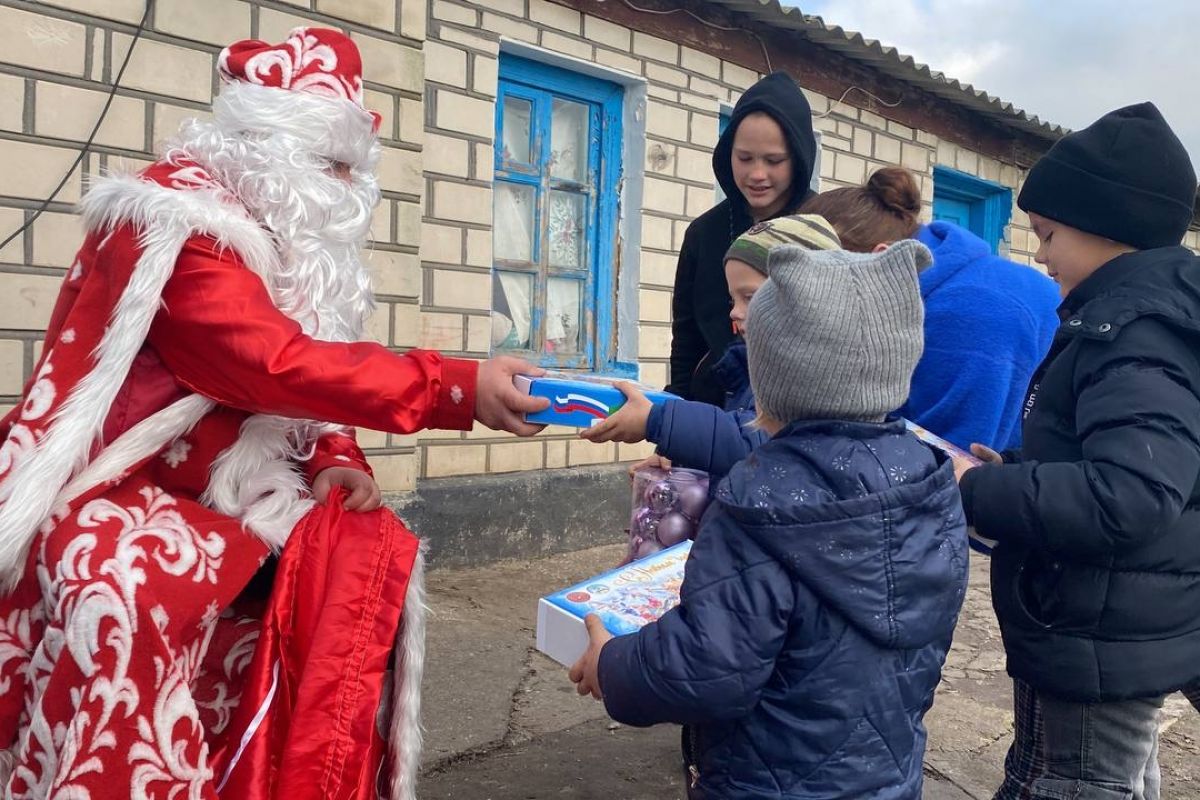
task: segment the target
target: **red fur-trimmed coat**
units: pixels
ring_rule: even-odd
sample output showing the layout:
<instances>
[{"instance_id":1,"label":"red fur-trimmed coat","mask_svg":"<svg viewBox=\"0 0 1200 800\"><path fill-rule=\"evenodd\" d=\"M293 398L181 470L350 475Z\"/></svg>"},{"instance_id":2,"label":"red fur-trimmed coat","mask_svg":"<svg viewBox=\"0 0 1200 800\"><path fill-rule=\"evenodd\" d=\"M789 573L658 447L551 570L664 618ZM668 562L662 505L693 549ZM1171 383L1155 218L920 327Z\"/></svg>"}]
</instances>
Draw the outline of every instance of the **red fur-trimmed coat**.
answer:
<instances>
[{"instance_id":1,"label":"red fur-trimmed coat","mask_svg":"<svg viewBox=\"0 0 1200 800\"><path fill-rule=\"evenodd\" d=\"M313 475L332 465L370 470L351 435L332 425L297 425L297 418L402 433L429 427L468 429L473 418L475 365L425 351L398 355L375 343L318 341L276 308L271 291L276 245L229 191L193 162L160 162L141 174L99 181L83 202L88 235L60 291L39 363L18 407L0 422L0 577L7 592L0 605L0 743L11 754L13 797L214 797L221 785L242 787L227 796L267 798L295 775L278 771L281 764L305 764L310 780L287 797L364 797L377 776L313 776L322 747L328 764L380 755L384 736L363 736L363 719L376 720L391 644L400 630L396 689L403 705L389 701L392 797L411 797L419 735L416 719L420 668L418 560L416 541L389 512L355 515L315 506L308 489ZM241 608L238 596L269 551L283 549L282 570L268 608ZM322 608L337 601L352 618L333 622ZM332 695L342 704L331 710L322 705ZM299 740L282 732L308 730Z\"/></svg>"}]
</instances>

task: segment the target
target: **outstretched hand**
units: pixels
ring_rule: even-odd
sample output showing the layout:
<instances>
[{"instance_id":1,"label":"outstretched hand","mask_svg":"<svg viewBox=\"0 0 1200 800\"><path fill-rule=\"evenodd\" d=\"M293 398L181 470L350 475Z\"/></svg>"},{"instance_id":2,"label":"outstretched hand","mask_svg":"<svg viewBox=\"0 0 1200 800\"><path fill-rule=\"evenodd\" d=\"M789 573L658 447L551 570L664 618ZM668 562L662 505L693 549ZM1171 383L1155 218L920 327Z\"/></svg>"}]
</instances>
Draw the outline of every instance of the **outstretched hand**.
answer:
<instances>
[{"instance_id":1,"label":"outstretched hand","mask_svg":"<svg viewBox=\"0 0 1200 800\"><path fill-rule=\"evenodd\" d=\"M597 615L589 614L584 619L589 638L589 645L586 651L569 671L569 678L576 686L578 694L583 695L591 694L597 701L603 699L598 676L599 657L604 645L613 638Z\"/></svg>"},{"instance_id":2,"label":"outstretched hand","mask_svg":"<svg viewBox=\"0 0 1200 800\"><path fill-rule=\"evenodd\" d=\"M545 427L525 422L525 414L539 412L549 407L549 399L532 397L521 392L513 385L513 378L517 375L539 377L545 374L545 370L535 367L524 360L507 356L500 356L481 362L478 373L475 406L475 419L491 429L510 432L522 436L533 436Z\"/></svg>"},{"instance_id":3,"label":"outstretched hand","mask_svg":"<svg viewBox=\"0 0 1200 800\"><path fill-rule=\"evenodd\" d=\"M343 503L343 508L348 511L367 512L379 508L381 501L381 495L378 485L370 475L360 470L344 467L330 467L319 472L313 480L312 489L314 500L324 505L333 487L345 488L347 496Z\"/></svg>"},{"instance_id":4,"label":"outstretched hand","mask_svg":"<svg viewBox=\"0 0 1200 800\"><path fill-rule=\"evenodd\" d=\"M615 384L627 398L621 408L604 420L581 432L581 438L597 443L613 441L630 444L645 441L648 419L653 405L638 387L628 382L620 382Z\"/></svg>"}]
</instances>

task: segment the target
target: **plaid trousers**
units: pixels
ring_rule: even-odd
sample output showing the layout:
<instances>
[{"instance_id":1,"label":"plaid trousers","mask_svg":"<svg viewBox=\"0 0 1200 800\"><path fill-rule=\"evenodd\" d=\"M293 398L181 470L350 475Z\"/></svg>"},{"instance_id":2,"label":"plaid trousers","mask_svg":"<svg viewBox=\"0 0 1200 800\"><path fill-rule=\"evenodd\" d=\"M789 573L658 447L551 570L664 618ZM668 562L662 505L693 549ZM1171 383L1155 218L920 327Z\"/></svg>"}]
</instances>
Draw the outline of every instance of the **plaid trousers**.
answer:
<instances>
[{"instance_id":1,"label":"plaid trousers","mask_svg":"<svg viewBox=\"0 0 1200 800\"><path fill-rule=\"evenodd\" d=\"M1026 682L1013 678L1014 740L1005 758L1005 776L1002 784L994 795L992 800L1031 800L1033 781L1045 772L1045 763L1043 751L1043 712L1035 690Z\"/></svg>"}]
</instances>

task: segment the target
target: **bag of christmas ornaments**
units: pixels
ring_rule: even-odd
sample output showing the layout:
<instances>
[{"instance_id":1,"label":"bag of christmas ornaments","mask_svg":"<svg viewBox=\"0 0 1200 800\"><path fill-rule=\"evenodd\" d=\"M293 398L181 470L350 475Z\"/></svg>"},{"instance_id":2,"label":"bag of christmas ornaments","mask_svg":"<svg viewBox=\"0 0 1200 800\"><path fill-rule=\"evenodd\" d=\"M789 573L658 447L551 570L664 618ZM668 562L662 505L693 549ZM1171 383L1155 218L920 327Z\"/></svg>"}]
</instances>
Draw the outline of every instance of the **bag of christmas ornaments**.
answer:
<instances>
[{"instance_id":1,"label":"bag of christmas ornaments","mask_svg":"<svg viewBox=\"0 0 1200 800\"><path fill-rule=\"evenodd\" d=\"M663 469L649 467L636 471L633 480L632 510L629 534L630 540L626 563L652 554L695 536L700 519L708 505L709 477L703 472L682 468Z\"/></svg>"}]
</instances>

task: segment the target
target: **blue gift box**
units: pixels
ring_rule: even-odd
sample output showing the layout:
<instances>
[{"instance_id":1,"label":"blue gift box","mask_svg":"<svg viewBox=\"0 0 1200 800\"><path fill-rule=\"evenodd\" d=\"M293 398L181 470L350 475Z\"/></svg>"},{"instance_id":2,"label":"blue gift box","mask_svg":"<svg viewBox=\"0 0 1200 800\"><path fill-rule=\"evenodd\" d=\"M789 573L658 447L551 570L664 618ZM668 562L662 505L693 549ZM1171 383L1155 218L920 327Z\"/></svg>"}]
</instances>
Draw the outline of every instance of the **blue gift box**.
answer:
<instances>
[{"instance_id":1,"label":"blue gift box","mask_svg":"<svg viewBox=\"0 0 1200 800\"><path fill-rule=\"evenodd\" d=\"M588 376L554 374L541 377L515 376L514 383L519 390L532 396L545 397L551 401L550 407L544 411L526 415L526 420L532 423L587 428L605 420L625 404L625 395L614 385L622 379L600 376ZM657 405L678 397L668 393L651 389L635 383L651 403Z\"/></svg>"}]
</instances>

